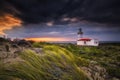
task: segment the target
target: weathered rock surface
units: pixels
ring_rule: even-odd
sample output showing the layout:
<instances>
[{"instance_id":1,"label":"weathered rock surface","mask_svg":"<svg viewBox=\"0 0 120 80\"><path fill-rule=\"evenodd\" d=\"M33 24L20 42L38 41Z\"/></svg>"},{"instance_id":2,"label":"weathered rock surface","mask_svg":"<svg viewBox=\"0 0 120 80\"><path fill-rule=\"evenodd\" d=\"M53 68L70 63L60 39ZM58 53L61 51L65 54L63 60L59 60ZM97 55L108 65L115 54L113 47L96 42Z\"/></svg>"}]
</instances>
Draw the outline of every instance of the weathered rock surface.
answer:
<instances>
[{"instance_id":1,"label":"weathered rock surface","mask_svg":"<svg viewBox=\"0 0 120 80\"><path fill-rule=\"evenodd\" d=\"M106 69L97 65L90 64L88 67L83 67L80 69L84 70L84 71L88 76L91 80L109 80L107 78L107 74Z\"/></svg>"}]
</instances>

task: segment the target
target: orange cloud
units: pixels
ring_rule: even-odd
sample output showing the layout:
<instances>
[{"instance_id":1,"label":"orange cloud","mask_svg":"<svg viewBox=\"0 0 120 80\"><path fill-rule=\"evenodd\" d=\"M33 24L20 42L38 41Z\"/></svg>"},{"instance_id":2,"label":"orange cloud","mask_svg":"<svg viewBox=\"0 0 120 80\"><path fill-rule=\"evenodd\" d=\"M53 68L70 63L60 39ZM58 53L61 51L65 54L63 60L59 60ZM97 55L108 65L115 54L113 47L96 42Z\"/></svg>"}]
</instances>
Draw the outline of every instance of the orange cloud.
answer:
<instances>
[{"instance_id":1,"label":"orange cloud","mask_svg":"<svg viewBox=\"0 0 120 80\"><path fill-rule=\"evenodd\" d=\"M43 38L27 38L24 40L32 40L38 42L43 41L47 41L49 42L52 41L54 42L59 41L57 42L62 41L73 41L69 38L54 38L47 37Z\"/></svg>"},{"instance_id":2,"label":"orange cloud","mask_svg":"<svg viewBox=\"0 0 120 80\"><path fill-rule=\"evenodd\" d=\"M21 20L17 18L12 15L8 14L4 14L3 16L0 16L0 34L3 34L1 35L5 34L4 31L5 30L9 30L13 28L14 27L20 26L22 22Z\"/></svg>"}]
</instances>

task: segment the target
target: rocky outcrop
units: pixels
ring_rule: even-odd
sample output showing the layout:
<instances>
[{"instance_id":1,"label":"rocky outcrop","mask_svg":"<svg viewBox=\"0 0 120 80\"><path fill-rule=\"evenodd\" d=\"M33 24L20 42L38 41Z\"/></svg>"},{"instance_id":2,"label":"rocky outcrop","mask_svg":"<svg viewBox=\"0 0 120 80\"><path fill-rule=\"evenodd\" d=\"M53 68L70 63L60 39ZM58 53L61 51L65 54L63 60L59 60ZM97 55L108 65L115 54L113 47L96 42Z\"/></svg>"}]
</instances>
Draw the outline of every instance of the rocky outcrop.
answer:
<instances>
[{"instance_id":1,"label":"rocky outcrop","mask_svg":"<svg viewBox=\"0 0 120 80\"><path fill-rule=\"evenodd\" d=\"M106 69L102 67L97 64L93 64L96 62L92 63L94 62L92 60L90 64L88 67L81 67L82 70L87 74L90 79L91 80L108 80L107 77L108 73L107 75Z\"/></svg>"}]
</instances>

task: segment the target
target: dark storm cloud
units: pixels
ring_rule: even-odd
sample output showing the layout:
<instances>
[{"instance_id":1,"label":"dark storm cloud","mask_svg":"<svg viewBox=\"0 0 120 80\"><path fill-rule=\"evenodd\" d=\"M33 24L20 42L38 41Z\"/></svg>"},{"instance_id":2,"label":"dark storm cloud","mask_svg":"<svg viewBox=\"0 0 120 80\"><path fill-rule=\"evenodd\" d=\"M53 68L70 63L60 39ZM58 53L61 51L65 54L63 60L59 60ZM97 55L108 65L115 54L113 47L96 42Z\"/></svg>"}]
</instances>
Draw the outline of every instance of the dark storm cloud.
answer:
<instances>
[{"instance_id":1,"label":"dark storm cloud","mask_svg":"<svg viewBox=\"0 0 120 80\"><path fill-rule=\"evenodd\" d=\"M67 18L65 17L71 18L75 18L83 20L94 21L92 22L107 23L116 24L120 24L120 0L0 0L0 12L6 12L12 14L13 14L23 20L24 23L36 23L47 22L52 21L56 23L65 23L60 20L63 18ZM19 15L16 11L16 10L20 12ZM66 22L69 21L71 20L66 20Z\"/></svg>"},{"instance_id":2,"label":"dark storm cloud","mask_svg":"<svg viewBox=\"0 0 120 80\"><path fill-rule=\"evenodd\" d=\"M6 15L7 14L14 15L14 16L18 14L19 14L19 12L16 7L12 5L6 0L0 0L0 17Z\"/></svg>"}]
</instances>

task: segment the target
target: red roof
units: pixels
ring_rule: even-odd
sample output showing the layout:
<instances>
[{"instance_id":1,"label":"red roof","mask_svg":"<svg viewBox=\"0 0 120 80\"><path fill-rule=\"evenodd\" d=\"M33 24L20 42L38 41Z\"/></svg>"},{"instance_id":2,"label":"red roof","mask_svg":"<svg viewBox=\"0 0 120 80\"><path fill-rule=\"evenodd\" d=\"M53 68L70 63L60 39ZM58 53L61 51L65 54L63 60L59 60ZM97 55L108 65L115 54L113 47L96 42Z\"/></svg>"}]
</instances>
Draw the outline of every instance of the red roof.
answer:
<instances>
[{"instance_id":1,"label":"red roof","mask_svg":"<svg viewBox=\"0 0 120 80\"><path fill-rule=\"evenodd\" d=\"M91 39L89 38L82 38L77 41L91 41Z\"/></svg>"}]
</instances>

